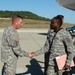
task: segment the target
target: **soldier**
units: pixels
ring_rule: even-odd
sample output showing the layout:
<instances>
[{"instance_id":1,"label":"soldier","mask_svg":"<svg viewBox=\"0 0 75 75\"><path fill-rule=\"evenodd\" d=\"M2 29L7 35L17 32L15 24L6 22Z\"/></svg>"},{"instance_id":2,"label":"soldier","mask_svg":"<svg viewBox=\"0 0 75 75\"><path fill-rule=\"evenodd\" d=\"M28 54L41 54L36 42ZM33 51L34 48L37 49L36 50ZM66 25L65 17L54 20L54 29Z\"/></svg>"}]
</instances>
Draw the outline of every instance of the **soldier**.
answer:
<instances>
[{"instance_id":1,"label":"soldier","mask_svg":"<svg viewBox=\"0 0 75 75\"><path fill-rule=\"evenodd\" d=\"M49 60L49 56L50 52L46 52L48 53L45 53L44 58L45 62L44 67L45 67L44 72L45 75L48 75L46 73L48 65ZM62 24L64 20L64 16L62 15L58 15L55 17L60 17L62 20ZM51 29L49 29L48 34L52 34L54 37L53 30Z\"/></svg>"},{"instance_id":2,"label":"soldier","mask_svg":"<svg viewBox=\"0 0 75 75\"><path fill-rule=\"evenodd\" d=\"M19 43L19 36L16 30L17 29L18 29L22 26L23 18L21 16L17 15L16 15L12 17L12 24L5 29L3 33L2 41L1 52L1 59L4 63L3 70L2 74L5 75L15 75L16 71L16 67L18 58L18 56L23 57L21 56L29 57L29 54L27 52L23 51L22 50Z\"/></svg>"},{"instance_id":3,"label":"soldier","mask_svg":"<svg viewBox=\"0 0 75 75\"><path fill-rule=\"evenodd\" d=\"M74 56L72 55L74 55L73 52L75 48L74 47L71 35L70 34L66 29L61 28L62 24L62 19L59 17L54 17L51 21L50 28L54 30L53 31L52 34L49 30L47 37L47 39L44 46L39 50L34 52L32 52L32 57L37 56L44 53L49 52L50 52L49 57L49 59L47 71L47 75L62 75L64 71L65 70L61 70L59 71L56 67L56 63L55 65L54 59L55 57L60 56L64 54L67 54L68 55L66 63L64 67L64 68L69 69L70 69L70 64Z\"/></svg>"}]
</instances>

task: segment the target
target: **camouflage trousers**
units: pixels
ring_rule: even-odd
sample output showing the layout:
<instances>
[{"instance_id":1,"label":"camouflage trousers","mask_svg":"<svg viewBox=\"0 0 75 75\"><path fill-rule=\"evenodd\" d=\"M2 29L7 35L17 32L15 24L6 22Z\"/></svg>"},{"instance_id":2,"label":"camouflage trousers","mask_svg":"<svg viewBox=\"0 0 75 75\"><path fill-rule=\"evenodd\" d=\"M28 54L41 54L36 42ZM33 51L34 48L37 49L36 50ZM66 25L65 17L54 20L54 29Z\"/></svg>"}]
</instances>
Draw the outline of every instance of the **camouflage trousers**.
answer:
<instances>
[{"instance_id":1,"label":"camouflage trousers","mask_svg":"<svg viewBox=\"0 0 75 75\"><path fill-rule=\"evenodd\" d=\"M4 65L2 71L2 75L15 75L16 72L17 60L13 60L15 59L12 60L7 63L4 63Z\"/></svg>"},{"instance_id":2,"label":"camouflage trousers","mask_svg":"<svg viewBox=\"0 0 75 75\"><path fill-rule=\"evenodd\" d=\"M58 71L59 72L56 71L54 66L53 65L49 65L47 71L47 75L63 75L64 70Z\"/></svg>"}]
</instances>

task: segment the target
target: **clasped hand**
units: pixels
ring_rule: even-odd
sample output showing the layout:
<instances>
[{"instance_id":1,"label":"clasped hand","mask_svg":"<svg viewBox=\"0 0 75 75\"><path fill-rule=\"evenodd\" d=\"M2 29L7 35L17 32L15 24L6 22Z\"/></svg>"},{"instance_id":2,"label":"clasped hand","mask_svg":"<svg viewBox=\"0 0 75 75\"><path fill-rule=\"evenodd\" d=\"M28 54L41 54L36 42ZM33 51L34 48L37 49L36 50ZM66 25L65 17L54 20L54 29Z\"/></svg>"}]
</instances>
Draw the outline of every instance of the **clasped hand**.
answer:
<instances>
[{"instance_id":1,"label":"clasped hand","mask_svg":"<svg viewBox=\"0 0 75 75\"><path fill-rule=\"evenodd\" d=\"M29 55L30 59L31 58L35 56L35 53L34 52L30 52Z\"/></svg>"}]
</instances>

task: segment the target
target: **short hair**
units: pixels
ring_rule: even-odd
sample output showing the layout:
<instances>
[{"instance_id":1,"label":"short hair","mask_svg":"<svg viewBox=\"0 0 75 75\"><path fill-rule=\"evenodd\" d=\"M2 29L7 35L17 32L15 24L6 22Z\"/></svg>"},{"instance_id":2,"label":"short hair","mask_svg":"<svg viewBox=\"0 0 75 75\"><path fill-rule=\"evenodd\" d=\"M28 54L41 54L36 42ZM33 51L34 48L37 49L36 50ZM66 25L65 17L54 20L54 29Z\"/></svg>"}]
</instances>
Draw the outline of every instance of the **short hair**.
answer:
<instances>
[{"instance_id":1,"label":"short hair","mask_svg":"<svg viewBox=\"0 0 75 75\"><path fill-rule=\"evenodd\" d=\"M23 17L19 15L14 15L12 18L12 22L16 21L21 18L22 20L23 18Z\"/></svg>"}]
</instances>

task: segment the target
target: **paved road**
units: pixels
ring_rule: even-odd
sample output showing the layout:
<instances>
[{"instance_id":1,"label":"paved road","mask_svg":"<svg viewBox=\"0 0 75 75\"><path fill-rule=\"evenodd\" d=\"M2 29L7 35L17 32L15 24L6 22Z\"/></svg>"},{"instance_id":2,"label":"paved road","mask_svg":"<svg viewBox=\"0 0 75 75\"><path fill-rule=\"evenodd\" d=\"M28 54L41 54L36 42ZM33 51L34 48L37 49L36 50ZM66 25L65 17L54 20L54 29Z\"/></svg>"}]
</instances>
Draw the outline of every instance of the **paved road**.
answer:
<instances>
[{"instance_id":1,"label":"paved road","mask_svg":"<svg viewBox=\"0 0 75 75\"><path fill-rule=\"evenodd\" d=\"M19 29L18 31L20 38L20 42L22 49L28 52L33 51L35 51L39 49L44 45L46 38L46 34L48 30L49 29ZM25 57L21 57L23 58L19 57L17 65L17 69L16 74L19 75L23 75L21 74L28 75L43 75L44 67L44 57L45 56L42 55L38 56L32 59ZM5 29L0 29L0 41L1 42L3 30ZM0 59L0 71L1 73L1 69L3 64ZM0 43L0 47L1 48L1 43ZM0 54L1 52L1 50L2 49L0 49ZM0 57L1 59L1 55Z\"/></svg>"}]
</instances>

